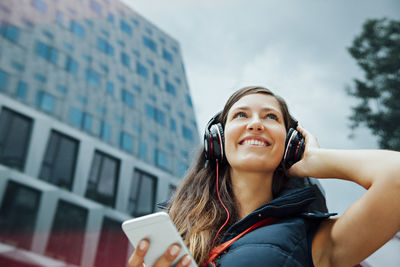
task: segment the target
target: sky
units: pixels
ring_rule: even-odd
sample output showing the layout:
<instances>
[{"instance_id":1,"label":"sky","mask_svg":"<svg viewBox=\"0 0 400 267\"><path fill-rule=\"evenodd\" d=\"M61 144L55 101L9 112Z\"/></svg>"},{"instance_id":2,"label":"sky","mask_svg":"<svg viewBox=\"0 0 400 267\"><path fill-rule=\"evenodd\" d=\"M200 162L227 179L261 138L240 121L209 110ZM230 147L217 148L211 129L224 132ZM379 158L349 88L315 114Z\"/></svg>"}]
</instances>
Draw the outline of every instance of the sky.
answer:
<instances>
[{"instance_id":1,"label":"sky","mask_svg":"<svg viewBox=\"0 0 400 267\"><path fill-rule=\"evenodd\" d=\"M298 1L246 0L122 0L140 14L179 42L199 128L199 138L202 138L206 123L214 114L221 110L228 97L239 88L249 85L260 85L268 88L285 99L291 112L304 127L317 137L321 147L337 149L371 149L378 148L377 139L365 128L360 128L353 132L349 128L351 109L358 101L346 95L346 86L352 86L353 78L363 78L363 73L347 50L355 36L361 32L362 26L366 19L387 17L400 20L400 1L394 0L346 0L325 1L307 0ZM325 190L329 210L341 214L366 191L356 184L335 179L320 180ZM353 133L355 138L348 138Z\"/></svg>"}]
</instances>

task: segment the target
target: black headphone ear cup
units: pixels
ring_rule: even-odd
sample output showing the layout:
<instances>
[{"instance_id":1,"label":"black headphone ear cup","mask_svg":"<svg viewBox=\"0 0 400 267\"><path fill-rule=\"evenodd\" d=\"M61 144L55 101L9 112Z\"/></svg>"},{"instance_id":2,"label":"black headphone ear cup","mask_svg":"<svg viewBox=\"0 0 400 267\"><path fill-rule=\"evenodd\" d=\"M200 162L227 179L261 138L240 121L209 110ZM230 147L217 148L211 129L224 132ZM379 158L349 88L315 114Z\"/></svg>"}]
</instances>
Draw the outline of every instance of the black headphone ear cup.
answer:
<instances>
[{"instance_id":1,"label":"black headphone ear cup","mask_svg":"<svg viewBox=\"0 0 400 267\"><path fill-rule=\"evenodd\" d=\"M218 127L221 139L222 151L221 149L222 153L221 162L224 159L225 155L224 147L225 149L224 142L224 131L222 125L223 124L218 123L217 126Z\"/></svg>"},{"instance_id":2,"label":"black headphone ear cup","mask_svg":"<svg viewBox=\"0 0 400 267\"><path fill-rule=\"evenodd\" d=\"M301 133L298 133L298 137L299 141L296 149L295 158L294 157L295 162L299 161L301 158L304 152L305 146L305 139Z\"/></svg>"},{"instance_id":3,"label":"black headphone ear cup","mask_svg":"<svg viewBox=\"0 0 400 267\"><path fill-rule=\"evenodd\" d=\"M210 128L211 137L212 145L212 150L210 160L222 162L224 155L223 138L224 138L222 126L220 123L216 123L218 124L213 124Z\"/></svg>"},{"instance_id":4,"label":"black headphone ear cup","mask_svg":"<svg viewBox=\"0 0 400 267\"><path fill-rule=\"evenodd\" d=\"M204 146L205 156L206 160L210 160L212 156L211 153L211 137L209 129L207 129L205 130L204 139Z\"/></svg>"},{"instance_id":5,"label":"black headphone ear cup","mask_svg":"<svg viewBox=\"0 0 400 267\"><path fill-rule=\"evenodd\" d=\"M290 128L288 132L287 137L285 143L285 151L283 159L283 164L285 169L288 169L294 164L301 159L302 155L304 151L304 142L305 142L304 138L301 134L301 133L296 130L292 128Z\"/></svg>"}]
</instances>

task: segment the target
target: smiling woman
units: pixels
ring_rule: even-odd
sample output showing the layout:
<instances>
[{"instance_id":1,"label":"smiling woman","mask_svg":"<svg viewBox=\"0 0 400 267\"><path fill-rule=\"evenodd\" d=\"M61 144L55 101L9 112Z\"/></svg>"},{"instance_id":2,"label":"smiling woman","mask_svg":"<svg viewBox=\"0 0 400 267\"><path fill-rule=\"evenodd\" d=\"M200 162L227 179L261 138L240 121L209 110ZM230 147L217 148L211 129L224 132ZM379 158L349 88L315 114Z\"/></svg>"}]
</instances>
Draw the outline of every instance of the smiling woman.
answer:
<instances>
[{"instance_id":1,"label":"smiling woman","mask_svg":"<svg viewBox=\"0 0 400 267\"><path fill-rule=\"evenodd\" d=\"M205 144L177 192L169 204L169 213L198 265L224 266L354 266L367 257L389 240L400 228L400 177L400 153L392 151L353 151L320 149L315 138L292 118L284 100L266 88L254 86L240 89L229 98L222 112L213 117L206 127ZM314 208L317 197L315 187L302 185L299 189L290 186L298 177L335 178L352 181L368 189L367 193L355 203L340 218L328 219L332 214L322 212ZM148 240L141 240L129 261L131 267L143 266L143 258L151 245ZM177 245L172 243L170 247L154 266L169 266L179 254ZM292 144L294 130L297 140L293 148L295 159L288 165L286 159L288 149ZM190 260L184 255L175 266L189 266Z\"/></svg>"}]
</instances>

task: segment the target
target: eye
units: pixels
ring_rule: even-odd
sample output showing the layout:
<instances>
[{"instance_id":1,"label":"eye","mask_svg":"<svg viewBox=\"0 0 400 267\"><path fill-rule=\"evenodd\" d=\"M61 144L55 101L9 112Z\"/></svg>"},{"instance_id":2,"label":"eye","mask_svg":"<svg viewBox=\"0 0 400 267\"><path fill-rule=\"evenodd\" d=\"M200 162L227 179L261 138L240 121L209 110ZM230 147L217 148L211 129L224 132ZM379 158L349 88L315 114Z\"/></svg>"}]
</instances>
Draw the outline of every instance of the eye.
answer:
<instances>
[{"instance_id":1,"label":"eye","mask_svg":"<svg viewBox=\"0 0 400 267\"><path fill-rule=\"evenodd\" d=\"M271 119L278 121L278 116L272 113L270 113L266 115L266 118Z\"/></svg>"},{"instance_id":2,"label":"eye","mask_svg":"<svg viewBox=\"0 0 400 267\"><path fill-rule=\"evenodd\" d=\"M236 112L238 113L234 114L233 118L246 118L247 117L245 113L243 112Z\"/></svg>"}]
</instances>

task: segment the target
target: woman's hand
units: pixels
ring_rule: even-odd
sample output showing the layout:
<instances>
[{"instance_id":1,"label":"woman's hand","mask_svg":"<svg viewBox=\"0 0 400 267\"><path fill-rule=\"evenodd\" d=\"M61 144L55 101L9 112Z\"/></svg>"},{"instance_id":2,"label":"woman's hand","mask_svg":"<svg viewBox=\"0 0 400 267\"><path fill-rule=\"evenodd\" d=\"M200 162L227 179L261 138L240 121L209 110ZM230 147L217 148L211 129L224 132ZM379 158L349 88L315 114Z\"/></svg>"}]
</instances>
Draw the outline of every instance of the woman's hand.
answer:
<instances>
[{"instance_id":1,"label":"woman's hand","mask_svg":"<svg viewBox=\"0 0 400 267\"><path fill-rule=\"evenodd\" d=\"M129 267L145 267L144 258L149 248L150 244L148 240L144 239L139 242L136 248L129 260ZM152 267L169 267L177 257L180 252L180 246L177 244L172 244L167 250L157 261ZM184 255L178 262L175 266L178 267L185 267L190 265L191 259L188 255Z\"/></svg>"},{"instance_id":2,"label":"woman's hand","mask_svg":"<svg viewBox=\"0 0 400 267\"><path fill-rule=\"evenodd\" d=\"M303 155L300 161L296 162L288 171L288 175L296 177L307 177L311 176L311 171L315 170L317 162L315 161L315 157L313 157L315 150L319 149L319 145L317 139L309 132L302 127L298 125L297 129L303 136L305 139L305 147Z\"/></svg>"}]
</instances>

